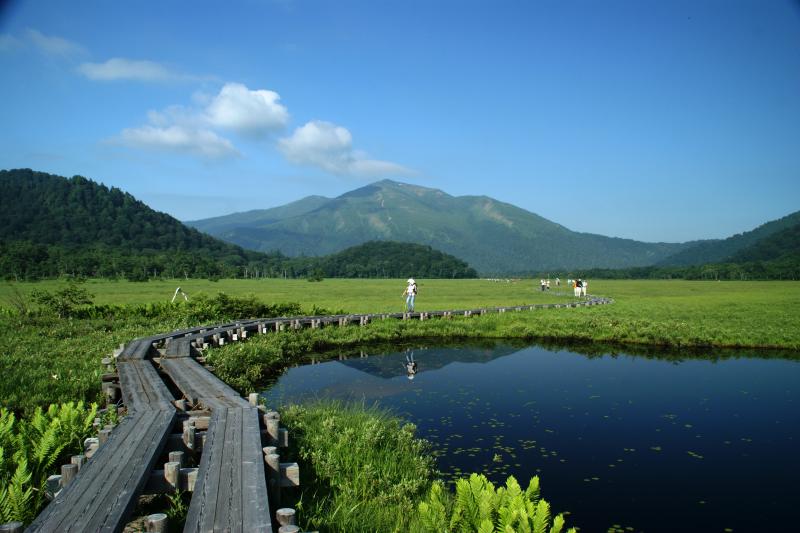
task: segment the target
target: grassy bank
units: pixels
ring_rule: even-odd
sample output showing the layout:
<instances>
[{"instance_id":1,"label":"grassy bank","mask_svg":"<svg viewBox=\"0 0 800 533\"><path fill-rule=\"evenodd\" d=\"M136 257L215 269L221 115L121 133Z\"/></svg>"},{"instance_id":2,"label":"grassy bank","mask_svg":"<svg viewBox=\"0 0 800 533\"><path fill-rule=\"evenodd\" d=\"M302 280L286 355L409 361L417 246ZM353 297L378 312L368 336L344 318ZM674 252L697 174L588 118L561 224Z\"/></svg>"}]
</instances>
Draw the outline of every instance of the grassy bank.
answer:
<instances>
[{"instance_id":1,"label":"grassy bank","mask_svg":"<svg viewBox=\"0 0 800 533\"><path fill-rule=\"evenodd\" d=\"M485 478L474 475L468 480L460 479L454 496L435 480L434 465L425 441L415 438L415 427L382 410L358 404L343 404L335 402L321 402L315 404L289 407L283 411L282 421L292 433L290 457L301 462L301 487L298 493L288 493L288 503L298 510L299 522L303 529L327 532L418 532L422 533L534 531L561 532L564 526L563 516L550 512L549 504L539 498L538 478L533 479L527 490L522 490L511 477L506 486L496 490Z\"/></svg>"},{"instance_id":2,"label":"grassy bank","mask_svg":"<svg viewBox=\"0 0 800 533\"><path fill-rule=\"evenodd\" d=\"M366 327L338 328L332 327L258 337L245 344L230 345L210 353L219 375L227 381L241 388L250 388L263 372L275 371L305 354L384 341L396 342L417 339L496 339L547 340L569 342L600 342L618 347L657 346L684 348L764 348L800 350L800 283L654 282L623 282L597 282L596 286L609 288L603 293L615 297L615 304L588 308L564 308L489 315L469 318L454 317L450 320L412 321L377 321Z\"/></svg>"},{"instance_id":3,"label":"grassy bank","mask_svg":"<svg viewBox=\"0 0 800 533\"><path fill-rule=\"evenodd\" d=\"M421 338L500 338L599 341L625 345L657 345L687 347L760 347L800 349L800 282L777 282L597 281L590 282L591 292L614 297L614 305L572 309L554 309L461 319L403 322L393 320L373 323L366 327L328 328L264 336L211 352L221 378L244 388L305 353L372 342ZM63 319L36 317L23 320L9 311L0 314L0 370L5 378L0 383L0 406L24 410L68 400L96 400L100 390L100 360L121 343L136 337L229 318L239 318L236 305L216 307L202 313L182 311L184 303L166 307L176 281L143 283L90 281L85 284L97 304L123 306L102 310L93 318ZM215 288L224 288L234 295L252 294L265 303L296 302L307 312L314 306L351 312L397 311L404 280L327 280L318 283L296 280L226 280L218 282L193 281L197 286L181 284L193 301ZM425 310L564 301L572 299L567 294L541 293L530 280L510 283L481 280L420 280L419 310ZM51 291L60 285L44 283L3 285L0 304L10 310L9 296L16 292L25 296L34 288Z\"/></svg>"}]
</instances>

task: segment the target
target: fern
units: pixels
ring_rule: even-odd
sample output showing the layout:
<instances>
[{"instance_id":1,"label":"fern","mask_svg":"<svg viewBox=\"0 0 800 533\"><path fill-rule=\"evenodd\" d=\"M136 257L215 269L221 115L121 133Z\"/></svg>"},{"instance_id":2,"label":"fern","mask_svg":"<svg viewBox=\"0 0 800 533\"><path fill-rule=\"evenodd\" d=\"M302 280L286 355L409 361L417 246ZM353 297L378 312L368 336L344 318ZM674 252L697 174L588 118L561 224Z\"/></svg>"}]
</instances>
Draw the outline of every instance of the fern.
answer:
<instances>
[{"instance_id":1,"label":"fern","mask_svg":"<svg viewBox=\"0 0 800 533\"><path fill-rule=\"evenodd\" d=\"M564 516L560 514L551 519L550 504L540 498L539 477L533 477L527 489L523 491L516 479L512 476L507 479L505 487L496 488L484 475L473 474L467 479L459 479L456 483L455 495L449 498L452 504L448 503L448 493L444 491L442 483L438 482L431 487L426 500L419 505L419 531L442 533L561 533L565 524ZM571 528L567 533L576 533L575 528Z\"/></svg>"},{"instance_id":2,"label":"fern","mask_svg":"<svg viewBox=\"0 0 800 533\"><path fill-rule=\"evenodd\" d=\"M447 516L447 506L442 483L437 481L432 484L427 501L423 502L419 505L419 518L425 531L435 531L445 533L449 530Z\"/></svg>"},{"instance_id":3,"label":"fern","mask_svg":"<svg viewBox=\"0 0 800 533\"><path fill-rule=\"evenodd\" d=\"M14 414L0 408L0 517L4 522L13 521L31 522L44 503L44 490L48 475L54 472L56 465L66 461L70 454L80 452L82 439L91 434L93 421L98 408L93 403L87 410L82 402L51 405L45 412L38 407L30 418L17 421Z\"/></svg>"},{"instance_id":4,"label":"fern","mask_svg":"<svg viewBox=\"0 0 800 533\"><path fill-rule=\"evenodd\" d=\"M540 500L536 506L536 511L533 520L533 533L547 533L550 517L550 506L545 500Z\"/></svg>"},{"instance_id":5,"label":"fern","mask_svg":"<svg viewBox=\"0 0 800 533\"><path fill-rule=\"evenodd\" d=\"M37 506L33 505L34 499L34 491L31 483L32 479L32 473L28 468L27 461L23 459L17 466L15 473L0 493L0 512L3 522L7 522L15 520L20 520L27 523L31 521L35 516L37 510Z\"/></svg>"},{"instance_id":6,"label":"fern","mask_svg":"<svg viewBox=\"0 0 800 533\"><path fill-rule=\"evenodd\" d=\"M555 517L553 521L553 525L548 533L560 533L565 523L563 516L563 514L560 514Z\"/></svg>"}]
</instances>

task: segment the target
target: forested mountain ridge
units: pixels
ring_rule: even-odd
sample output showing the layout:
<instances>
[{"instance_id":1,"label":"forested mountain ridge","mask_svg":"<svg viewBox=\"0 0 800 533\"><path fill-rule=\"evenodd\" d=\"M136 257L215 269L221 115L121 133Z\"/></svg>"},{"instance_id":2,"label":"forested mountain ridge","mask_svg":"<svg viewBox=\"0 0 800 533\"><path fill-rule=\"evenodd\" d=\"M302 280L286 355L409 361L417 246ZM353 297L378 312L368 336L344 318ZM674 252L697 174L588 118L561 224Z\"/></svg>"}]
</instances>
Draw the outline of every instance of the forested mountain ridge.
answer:
<instances>
[{"instance_id":1,"label":"forested mountain ridge","mask_svg":"<svg viewBox=\"0 0 800 533\"><path fill-rule=\"evenodd\" d=\"M341 256L313 258L289 258L279 253L259 253L226 243L185 225L169 215L155 211L129 194L82 177L65 178L28 169L0 170L0 276L12 279L39 279L69 275L143 280L154 277L303 277L307 276L404 277L412 274L421 277L472 277L477 274L463 261L429 248L389 242L379 251L368 247L343 252ZM370 253L379 253L380 257L370 257Z\"/></svg>"},{"instance_id":2,"label":"forested mountain ridge","mask_svg":"<svg viewBox=\"0 0 800 533\"><path fill-rule=\"evenodd\" d=\"M225 240L249 248L263 251L278 250L288 255L312 255L333 253L351 246L374 240L404 241L431 246L465 260L482 273L528 272L542 269L602 267L611 268L653 264L689 246L689 244L649 243L577 232L513 205L484 196L452 196L440 190L383 180L346 193L336 198L310 197L281 208L230 215L186 223Z\"/></svg>"},{"instance_id":3,"label":"forested mountain ridge","mask_svg":"<svg viewBox=\"0 0 800 533\"><path fill-rule=\"evenodd\" d=\"M269 256L226 243L184 225L169 215L153 210L129 194L78 176L69 179L27 169L0 171L0 270L6 275L27 278L53 277L64 273L78 273L92 276L141 278L168 272L169 276L228 276L246 265L264 269L277 266L283 256L279 254Z\"/></svg>"},{"instance_id":4,"label":"forested mountain ridge","mask_svg":"<svg viewBox=\"0 0 800 533\"><path fill-rule=\"evenodd\" d=\"M775 261L788 260L793 259L800 264L800 222L776 232L737 252L731 257L729 261L739 263L761 261Z\"/></svg>"},{"instance_id":5,"label":"forested mountain ridge","mask_svg":"<svg viewBox=\"0 0 800 533\"><path fill-rule=\"evenodd\" d=\"M777 233L800 224L800 210L779 219L765 223L752 230L720 240L712 240L699 242L659 262L657 266L688 266L729 261L737 262L736 255L740 252Z\"/></svg>"},{"instance_id":6,"label":"forested mountain ridge","mask_svg":"<svg viewBox=\"0 0 800 533\"><path fill-rule=\"evenodd\" d=\"M342 277L349 278L370 277L393 278L413 276L419 278L478 278L478 273L465 262L453 256L423 245L388 241L369 241L334 254L318 258L309 258L326 277Z\"/></svg>"}]
</instances>

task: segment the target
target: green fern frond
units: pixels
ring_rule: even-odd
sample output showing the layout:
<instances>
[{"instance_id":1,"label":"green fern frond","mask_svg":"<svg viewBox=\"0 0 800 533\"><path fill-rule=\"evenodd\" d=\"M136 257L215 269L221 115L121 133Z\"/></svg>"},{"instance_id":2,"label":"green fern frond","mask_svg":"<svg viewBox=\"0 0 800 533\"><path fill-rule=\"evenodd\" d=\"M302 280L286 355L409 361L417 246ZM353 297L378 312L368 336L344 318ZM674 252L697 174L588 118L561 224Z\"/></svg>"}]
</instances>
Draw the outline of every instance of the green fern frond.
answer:
<instances>
[{"instance_id":1,"label":"green fern frond","mask_svg":"<svg viewBox=\"0 0 800 533\"><path fill-rule=\"evenodd\" d=\"M564 528L565 520L562 514L558 514L553 520L553 525L550 529L550 533L561 533L563 526Z\"/></svg>"},{"instance_id":2,"label":"green fern frond","mask_svg":"<svg viewBox=\"0 0 800 533\"><path fill-rule=\"evenodd\" d=\"M0 446L7 448L12 448L15 438L15 434L14 430L16 422L15 414L3 408L0 411Z\"/></svg>"},{"instance_id":3,"label":"green fern frond","mask_svg":"<svg viewBox=\"0 0 800 533\"><path fill-rule=\"evenodd\" d=\"M442 483L437 481L433 483L430 489L427 500L419 505L419 518L425 531L440 533L445 533L448 531L447 524L447 511L444 494L444 489Z\"/></svg>"},{"instance_id":4,"label":"green fern frond","mask_svg":"<svg viewBox=\"0 0 800 533\"><path fill-rule=\"evenodd\" d=\"M28 468L27 460L23 459L18 465L7 487L4 504L4 514L8 514L7 521L13 521L18 520L28 524L34 518L38 507L34 505L34 491L31 483L32 477L32 473Z\"/></svg>"},{"instance_id":5,"label":"green fern frond","mask_svg":"<svg viewBox=\"0 0 800 533\"><path fill-rule=\"evenodd\" d=\"M492 521L488 519L482 520L477 529L477 533L494 533L494 527Z\"/></svg>"},{"instance_id":6,"label":"green fern frond","mask_svg":"<svg viewBox=\"0 0 800 533\"><path fill-rule=\"evenodd\" d=\"M533 476L530 481L528 487L525 492L526 496L529 500L535 504L537 504L540 498L540 480L538 476Z\"/></svg>"},{"instance_id":7,"label":"green fern frond","mask_svg":"<svg viewBox=\"0 0 800 533\"><path fill-rule=\"evenodd\" d=\"M533 533L547 533L547 529L550 519L550 505L544 500L540 500L536 507L536 512L533 518Z\"/></svg>"}]
</instances>

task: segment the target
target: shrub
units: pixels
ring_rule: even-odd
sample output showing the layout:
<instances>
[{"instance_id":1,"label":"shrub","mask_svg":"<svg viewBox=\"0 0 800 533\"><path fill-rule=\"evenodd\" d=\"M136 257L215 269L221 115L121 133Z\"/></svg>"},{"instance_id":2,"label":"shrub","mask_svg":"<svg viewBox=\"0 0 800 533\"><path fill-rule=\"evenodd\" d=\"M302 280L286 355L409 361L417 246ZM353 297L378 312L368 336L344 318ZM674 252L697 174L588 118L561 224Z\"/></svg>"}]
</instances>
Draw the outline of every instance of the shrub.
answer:
<instances>
[{"instance_id":1,"label":"shrub","mask_svg":"<svg viewBox=\"0 0 800 533\"><path fill-rule=\"evenodd\" d=\"M35 289L31 294L32 299L47 312L54 314L59 318L66 318L74 316L78 307L83 306L91 305L93 296L83 287L79 287L77 283L71 280L64 288L51 293L50 291Z\"/></svg>"}]
</instances>

